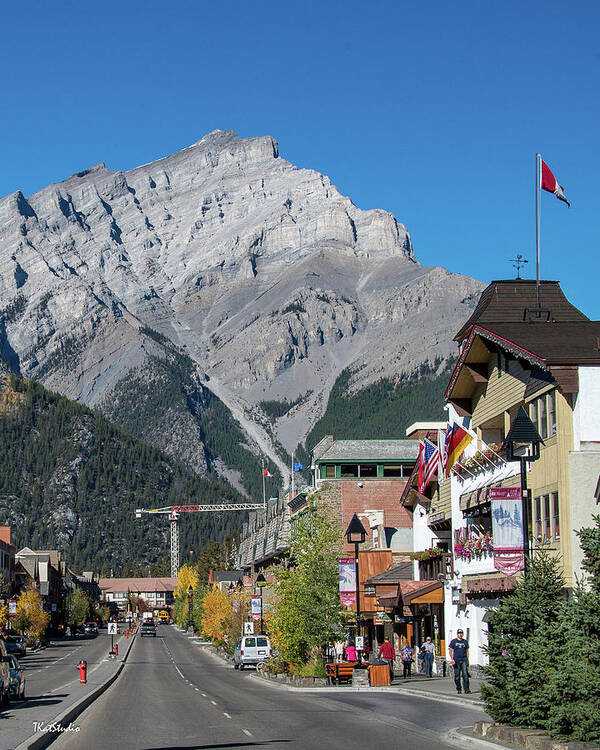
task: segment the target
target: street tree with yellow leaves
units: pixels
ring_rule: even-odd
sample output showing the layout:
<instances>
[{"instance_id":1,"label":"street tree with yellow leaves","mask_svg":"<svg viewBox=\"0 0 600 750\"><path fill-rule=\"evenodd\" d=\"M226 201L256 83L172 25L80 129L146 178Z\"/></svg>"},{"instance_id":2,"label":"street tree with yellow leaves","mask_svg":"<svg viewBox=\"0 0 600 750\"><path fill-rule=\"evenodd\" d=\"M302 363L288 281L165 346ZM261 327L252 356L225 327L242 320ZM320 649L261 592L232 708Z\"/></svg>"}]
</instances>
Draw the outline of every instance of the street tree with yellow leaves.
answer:
<instances>
[{"instance_id":1,"label":"street tree with yellow leaves","mask_svg":"<svg viewBox=\"0 0 600 750\"><path fill-rule=\"evenodd\" d=\"M38 591L32 587L23 592L17 597L16 612L13 622L13 626L22 633L26 633L29 638L35 639L42 638L50 621L50 614L43 609L43 601Z\"/></svg>"}]
</instances>

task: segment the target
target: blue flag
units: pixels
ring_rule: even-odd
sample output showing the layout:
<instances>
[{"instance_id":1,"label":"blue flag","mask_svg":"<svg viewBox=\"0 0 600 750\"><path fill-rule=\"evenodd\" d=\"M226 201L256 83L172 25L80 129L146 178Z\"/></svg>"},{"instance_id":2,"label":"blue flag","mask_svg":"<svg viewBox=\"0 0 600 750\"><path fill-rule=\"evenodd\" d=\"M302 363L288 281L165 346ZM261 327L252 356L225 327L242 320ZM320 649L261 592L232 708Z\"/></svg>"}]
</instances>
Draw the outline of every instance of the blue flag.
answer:
<instances>
[{"instance_id":1,"label":"blue flag","mask_svg":"<svg viewBox=\"0 0 600 750\"><path fill-rule=\"evenodd\" d=\"M303 470L303 464L302 464L298 462L294 462L293 464L293 468L294 472L298 472Z\"/></svg>"}]
</instances>

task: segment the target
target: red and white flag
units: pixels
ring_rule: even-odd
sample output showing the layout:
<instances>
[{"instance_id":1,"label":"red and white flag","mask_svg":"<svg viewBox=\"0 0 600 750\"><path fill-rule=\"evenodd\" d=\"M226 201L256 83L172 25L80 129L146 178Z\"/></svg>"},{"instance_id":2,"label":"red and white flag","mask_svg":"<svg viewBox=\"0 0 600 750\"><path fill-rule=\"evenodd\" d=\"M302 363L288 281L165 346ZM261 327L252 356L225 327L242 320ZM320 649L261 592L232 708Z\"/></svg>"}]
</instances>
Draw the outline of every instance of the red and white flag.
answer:
<instances>
[{"instance_id":1,"label":"red and white flag","mask_svg":"<svg viewBox=\"0 0 600 750\"><path fill-rule=\"evenodd\" d=\"M273 477L273 473L272 475L267 469L263 469L263 473L264 477Z\"/></svg>"},{"instance_id":2,"label":"red and white flag","mask_svg":"<svg viewBox=\"0 0 600 750\"><path fill-rule=\"evenodd\" d=\"M564 195L564 190L562 186L560 186L554 175L546 163L542 159L541 164L541 188L552 193L560 200L564 202L569 206L571 205Z\"/></svg>"}]
</instances>

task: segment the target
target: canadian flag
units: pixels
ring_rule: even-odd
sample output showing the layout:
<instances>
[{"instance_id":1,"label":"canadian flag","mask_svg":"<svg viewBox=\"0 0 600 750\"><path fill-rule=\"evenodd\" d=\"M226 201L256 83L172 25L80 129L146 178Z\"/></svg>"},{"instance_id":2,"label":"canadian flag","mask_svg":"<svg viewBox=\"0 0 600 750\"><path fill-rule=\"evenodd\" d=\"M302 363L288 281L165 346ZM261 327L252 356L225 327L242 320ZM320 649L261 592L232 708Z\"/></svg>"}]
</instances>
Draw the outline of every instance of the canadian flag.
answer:
<instances>
[{"instance_id":1,"label":"canadian flag","mask_svg":"<svg viewBox=\"0 0 600 750\"><path fill-rule=\"evenodd\" d=\"M263 473L264 477L273 477L273 473L272 475L267 469L263 469Z\"/></svg>"},{"instance_id":2,"label":"canadian flag","mask_svg":"<svg viewBox=\"0 0 600 750\"><path fill-rule=\"evenodd\" d=\"M546 163L542 159L541 164L541 188L552 193L560 200L564 202L569 206L571 205L564 195L563 187L560 186L554 175Z\"/></svg>"}]
</instances>

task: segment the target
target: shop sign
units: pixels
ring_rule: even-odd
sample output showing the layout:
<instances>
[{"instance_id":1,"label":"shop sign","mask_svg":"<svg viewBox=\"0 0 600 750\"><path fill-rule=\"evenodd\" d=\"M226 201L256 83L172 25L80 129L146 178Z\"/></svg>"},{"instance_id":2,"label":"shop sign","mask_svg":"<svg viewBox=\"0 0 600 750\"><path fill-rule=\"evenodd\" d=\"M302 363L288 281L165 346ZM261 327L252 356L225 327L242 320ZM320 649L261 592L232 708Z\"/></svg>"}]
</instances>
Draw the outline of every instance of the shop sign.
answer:
<instances>
[{"instance_id":1,"label":"shop sign","mask_svg":"<svg viewBox=\"0 0 600 750\"><path fill-rule=\"evenodd\" d=\"M390 622L392 621L390 616L385 612L376 612L374 620L374 624L378 625L382 625L386 622Z\"/></svg>"},{"instance_id":2,"label":"shop sign","mask_svg":"<svg viewBox=\"0 0 600 750\"><path fill-rule=\"evenodd\" d=\"M262 597L259 595L252 595L251 600L251 611L252 619L256 621L261 619L262 615Z\"/></svg>"},{"instance_id":3,"label":"shop sign","mask_svg":"<svg viewBox=\"0 0 600 750\"><path fill-rule=\"evenodd\" d=\"M339 570L339 591L341 604L347 607L351 607L356 601L356 561L354 557L338 558Z\"/></svg>"},{"instance_id":4,"label":"shop sign","mask_svg":"<svg viewBox=\"0 0 600 750\"><path fill-rule=\"evenodd\" d=\"M394 622L398 624L401 624L405 622L406 621L405 618L398 615L395 615L394 618Z\"/></svg>"},{"instance_id":5,"label":"shop sign","mask_svg":"<svg viewBox=\"0 0 600 750\"><path fill-rule=\"evenodd\" d=\"M520 488L508 487L497 487L489 489L492 503L492 529L494 549L494 566L498 571L511 576L524 568L524 543L521 492Z\"/></svg>"},{"instance_id":6,"label":"shop sign","mask_svg":"<svg viewBox=\"0 0 600 750\"><path fill-rule=\"evenodd\" d=\"M445 512L439 512L429 516L428 523L430 524L445 520Z\"/></svg>"}]
</instances>

